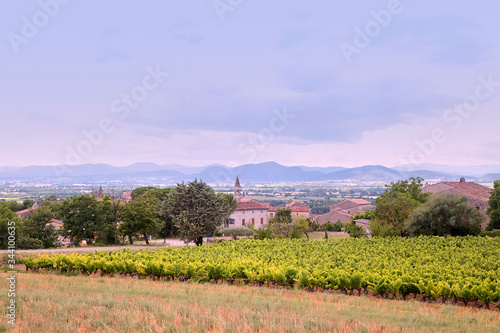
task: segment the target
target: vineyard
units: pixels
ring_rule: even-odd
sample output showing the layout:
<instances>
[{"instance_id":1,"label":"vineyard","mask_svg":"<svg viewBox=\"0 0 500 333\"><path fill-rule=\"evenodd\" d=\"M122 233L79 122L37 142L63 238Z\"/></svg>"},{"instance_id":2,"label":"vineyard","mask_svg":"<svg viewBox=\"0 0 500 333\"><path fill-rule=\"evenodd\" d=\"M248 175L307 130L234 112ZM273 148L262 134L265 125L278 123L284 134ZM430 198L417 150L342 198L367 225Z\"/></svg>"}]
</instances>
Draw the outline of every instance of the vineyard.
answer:
<instances>
[{"instance_id":1,"label":"vineyard","mask_svg":"<svg viewBox=\"0 0 500 333\"><path fill-rule=\"evenodd\" d=\"M494 305L500 309L500 238L490 239L469 236L446 238L428 237L402 238L346 239L335 242L327 241L285 240L251 240L227 241L209 246L168 248L159 250L143 250L99 251L89 254L67 254L23 258L27 270L45 269L66 272L79 272L83 274L121 275L204 282L250 283L285 286L313 290L339 290L347 294L357 294L370 293L384 297L416 298L429 300L471 303L489 308Z\"/></svg>"}]
</instances>

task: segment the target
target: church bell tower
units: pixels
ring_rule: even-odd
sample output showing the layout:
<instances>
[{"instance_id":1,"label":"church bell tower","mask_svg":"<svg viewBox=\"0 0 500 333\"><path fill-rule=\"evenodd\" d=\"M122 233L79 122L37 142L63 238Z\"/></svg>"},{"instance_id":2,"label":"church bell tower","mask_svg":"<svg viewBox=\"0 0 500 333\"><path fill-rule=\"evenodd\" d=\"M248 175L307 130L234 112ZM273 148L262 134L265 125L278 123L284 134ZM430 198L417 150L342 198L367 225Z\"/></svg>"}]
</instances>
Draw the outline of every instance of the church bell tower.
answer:
<instances>
[{"instance_id":1,"label":"church bell tower","mask_svg":"<svg viewBox=\"0 0 500 333\"><path fill-rule=\"evenodd\" d=\"M237 177L234 186L234 197L238 203L241 199L242 197L241 187L238 176Z\"/></svg>"}]
</instances>

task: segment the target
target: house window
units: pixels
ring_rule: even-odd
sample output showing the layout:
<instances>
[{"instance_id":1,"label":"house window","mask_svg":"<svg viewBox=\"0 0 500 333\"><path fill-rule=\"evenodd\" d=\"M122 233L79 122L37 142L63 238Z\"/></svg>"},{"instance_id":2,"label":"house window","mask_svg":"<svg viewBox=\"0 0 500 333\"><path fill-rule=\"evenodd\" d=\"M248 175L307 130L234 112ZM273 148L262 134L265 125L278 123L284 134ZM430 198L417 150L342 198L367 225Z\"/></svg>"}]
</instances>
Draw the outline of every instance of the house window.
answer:
<instances>
[{"instance_id":1,"label":"house window","mask_svg":"<svg viewBox=\"0 0 500 333\"><path fill-rule=\"evenodd\" d=\"M261 226L263 223L263 218L261 218Z\"/></svg>"},{"instance_id":2,"label":"house window","mask_svg":"<svg viewBox=\"0 0 500 333\"><path fill-rule=\"evenodd\" d=\"M252 214L254 214L254 211L252 211Z\"/></svg>"},{"instance_id":3,"label":"house window","mask_svg":"<svg viewBox=\"0 0 500 333\"><path fill-rule=\"evenodd\" d=\"M233 219L228 219L228 224L230 225L234 225L235 224L235 220Z\"/></svg>"},{"instance_id":4,"label":"house window","mask_svg":"<svg viewBox=\"0 0 500 333\"><path fill-rule=\"evenodd\" d=\"M242 225L245 226L245 219L242 219Z\"/></svg>"},{"instance_id":5,"label":"house window","mask_svg":"<svg viewBox=\"0 0 500 333\"><path fill-rule=\"evenodd\" d=\"M255 219L253 217L252 219L252 225L256 224L255 223Z\"/></svg>"}]
</instances>

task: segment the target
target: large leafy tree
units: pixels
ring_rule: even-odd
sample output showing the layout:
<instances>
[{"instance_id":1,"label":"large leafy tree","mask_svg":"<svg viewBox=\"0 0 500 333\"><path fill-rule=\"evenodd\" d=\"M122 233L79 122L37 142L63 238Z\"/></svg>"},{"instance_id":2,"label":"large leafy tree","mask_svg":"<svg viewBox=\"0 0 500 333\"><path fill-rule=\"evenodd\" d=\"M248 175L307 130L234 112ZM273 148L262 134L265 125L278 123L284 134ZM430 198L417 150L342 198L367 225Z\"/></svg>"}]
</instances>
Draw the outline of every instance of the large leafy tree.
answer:
<instances>
[{"instance_id":1,"label":"large leafy tree","mask_svg":"<svg viewBox=\"0 0 500 333\"><path fill-rule=\"evenodd\" d=\"M154 194L159 200L163 200L166 199L169 193L172 189L173 188L160 188L149 186L144 186L146 187L141 187L137 188L132 191L131 196L133 200L144 194L148 192Z\"/></svg>"},{"instance_id":2,"label":"large leafy tree","mask_svg":"<svg viewBox=\"0 0 500 333\"><path fill-rule=\"evenodd\" d=\"M487 211L490 218L490 222L488 223L487 230L500 229L500 180L496 180L494 183L494 188L489 200L489 207Z\"/></svg>"},{"instance_id":3,"label":"large leafy tree","mask_svg":"<svg viewBox=\"0 0 500 333\"><path fill-rule=\"evenodd\" d=\"M43 248L43 243L38 239L29 237L26 231L25 221L17 216L17 214L12 211L7 203L0 201L0 248L5 250L8 246L9 238L11 235L14 239L16 249L36 249Z\"/></svg>"},{"instance_id":4,"label":"large leafy tree","mask_svg":"<svg viewBox=\"0 0 500 333\"><path fill-rule=\"evenodd\" d=\"M238 203L234 197L234 195L229 193L217 193L218 196L224 199L225 203L226 210L226 214L225 218L227 218L236 210Z\"/></svg>"},{"instance_id":5,"label":"large leafy tree","mask_svg":"<svg viewBox=\"0 0 500 333\"><path fill-rule=\"evenodd\" d=\"M120 233L128 237L130 244L133 244L133 238L138 234L142 235L146 244L149 244L149 236L157 233L161 227L161 221L158 217L158 213L160 201L153 192L148 191L137 197L131 202L126 204L121 214L122 223L119 228Z\"/></svg>"},{"instance_id":6,"label":"large leafy tree","mask_svg":"<svg viewBox=\"0 0 500 333\"><path fill-rule=\"evenodd\" d=\"M404 232L403 224L412 211L426 201L430 194L421 192L423 179L419 177L414 179L413 177L408 180L393 182L386 186L386 191L379 197L375 201L376 208L370 212L365 214L371 216L370 231L373 236L403 236Z\"/></svg>"},{"instance_id":7,"label":"large leafy tree","mask_svg":"<svg viewBox=\"0 0 500 333\"><path fill-rule=\"evenodd\" d=\"M113 199L108 196L104 196L99 202L99 208L101 212L102 216L102 220L98 228L98 232L96 242L104 244L115 244L119 243L118 234L118 225L120 221L121 210L123 209L123 203L121 203L119 199Z\"/></svg>"},{"instance_id":8,"label":"large leafy tree","mask_svg":"<svg viewBox=\"0 0 500 333\"><path fill-rule=\"evenodd\" d=\"M283 209L278 209L274 217L270 219L269 223L270 223L272 229L274 234L279 237L291 238L294 234L295 226L291 214L291 208L281 208Z\"/></svg>"},{"instance_id":9,"label":"large leafy tree","mask_svg":"<svg viewBox=\"0 0 500 333\"><path fill-rule=\"evenodd\" d=\"M486 217L483 213L468 204L466 197L453 193L443 193L445 194L434 195L424 204L412 212L405 223L405 229L411 236L424 235L436 235L440 236L447 235L455 236L466 235L477 235L481 230L480 224L485 221Z\"/></svg>"},{"instance_id":10,"label":"large leafy tree","mask_svg":"<svg viewBox=\"0 0 500 333\"><path fill-rule=\"evenodd\" d=\"M391 182L389 185L385 185L387 191L383 195L389 196L393 196L399 193L407 193L413 199L423 204L431 194L429 193L422 193L421 189L423 185L423 178L419 177L415 178L416 177L412 177L408 180L404 180L395 182Z\"/></svg>"},{"instance_id":11,"label":"large leafy tree","mask_svg":"<svg viewBox=\"0 0 500 333\"><path fill-rule=\"evenodd\" d=\"M108 232L114 226L112 214L109 214L109 206L106 197L99 201L95 196L87 195L75 196L65 200L62 204L60 211L63 216L64 228L64 235L75 239L76 246L84 239L88 244L92 244L97 236L102 236Z\"/></svg>"},{"instance_id":12,"label":"large leafy tree","mask_svg":"<svg viewBox=\"0 0 500 333\"><path fill-rule=\"evenodd\" d=\"M223 223L224 218L228 215L230 208L225 198L216 194L210 186L201 181L196 180L187 184L178 184L169 194L162 207L162 215L171 217L175 225L179 230L181 237L186 243L193 242L197 245L203 245L203 235L212 232Z\"/></svg>"},{"instance_id":13,"label":"large leafy tree","mask_svg":"<svg viewBox=\"0 0 500 333\"><path fill-rule=\"evenodd\" d=\"M403 236L403 229L404 222L413 210L417 208L420 204L420 202L412 198L410 194L399 192L399 193L388 195L383 195L376 200L375 218L370 223L370 231L373 236Z\"/></svg>"},{"instance_id":14,"label":"large leafy tree","mask_svg":"<svg viewBox=\"0 0 500 333\"><path fill-rule=\"evenodd\" d=\"M52 208L54 207L49 203L45 203L40 206L37 210L31 211L25 223L25 231L28 237L40 240L43 244L44 248L56 247L60 246L57 233L54 226L47 224L55 217L55 213Z\"/></svg>"},{"instance_id":15,"label":"large leafy tree","mask_svg":"<svg viewBox=\"0 0 500 333\"><path fill-rule=\"evenodd\" d=\"M172 189L169 187L165 188L161 188L146 186L134 189L131 194L133 200L141 196L146 193L150 193L154 195L160 202L167 200L168 195ZM174 224L171 217L168 215L163 215L161 210L159 208L158 213L158 218L162 220L162 227L157 234L162 234L166 240L166 236L171 237L178 232L177 228Z\"/></svg>"}]
</instances>

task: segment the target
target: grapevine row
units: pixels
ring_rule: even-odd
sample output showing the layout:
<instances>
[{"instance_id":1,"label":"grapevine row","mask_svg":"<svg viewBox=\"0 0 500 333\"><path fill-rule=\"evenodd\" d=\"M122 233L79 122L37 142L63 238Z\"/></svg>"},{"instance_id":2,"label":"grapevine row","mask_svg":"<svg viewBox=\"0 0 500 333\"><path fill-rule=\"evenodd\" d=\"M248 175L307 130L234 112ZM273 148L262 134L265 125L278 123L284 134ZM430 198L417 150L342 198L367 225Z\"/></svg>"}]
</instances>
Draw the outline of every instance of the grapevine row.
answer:
<instances>
[{"instance_id":1,"label":"grapevine row","mask_svg":"<svg viewBox=\"0 0 500 333\"><path fill-rule=\"evenodd\" d=\"M86 274L99 273L103 275L112 275L116 274L180 280L241 282L287 286L308 289L340 290L346 293L371 293L385 297L415 297L419 295L425 299L468 303L472 302L489 307L495 304L500 310L500 239L486 239L468 236L448 238L426 237L402 238L348 239L336 242L328 241L284 240L251 240L229 241L209 246L169 248L158 250L144 250L98 251L86 254L65 254L23 258L27 270L47 269Z\"/></svg>"}]
</instances>

